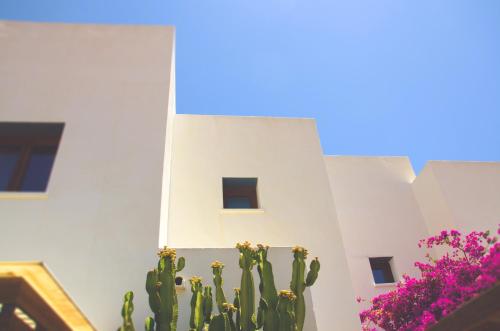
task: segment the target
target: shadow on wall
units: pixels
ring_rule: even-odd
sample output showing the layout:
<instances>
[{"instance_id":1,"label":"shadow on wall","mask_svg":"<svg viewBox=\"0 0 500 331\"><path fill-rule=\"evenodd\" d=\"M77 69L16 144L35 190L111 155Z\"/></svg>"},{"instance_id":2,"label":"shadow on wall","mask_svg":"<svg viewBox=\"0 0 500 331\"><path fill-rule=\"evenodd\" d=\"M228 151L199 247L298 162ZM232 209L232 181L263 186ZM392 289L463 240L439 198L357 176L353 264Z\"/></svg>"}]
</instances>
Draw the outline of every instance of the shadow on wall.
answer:
<instances>
[{"instance_id":1,"label":"shadow on wall","mask_svg":"<svg viewBox=\"0 0 500 331\"><path fill-rule=\"evenodd\" d=\"M186 267L176 276L181 276L184 278L185 290L178 294L179 310L178 330L185 330L189 329L190 306L191 294L189 279L193 276L198 276L202 277L204 285L211 285L214 294L213 277L211 263L216 260L220 261L225 265L223 273L224 284L223 286L227 298L231 304L234 298L234 293L233 289L240 286L241 270L238 264L239 253L236 248L217 248L197 249L177 249L177 257L185 256L186 262ZM270 248L268 257L273 266L273 271L277 290L289 289L292 271L293 254L290 248L285 247L281 248ZM304 331L317 331L316 323L313 306L312 297L309 288L306 288L305 294L306 306L306 318L304 326ZM253 272L257 301L260 297L258 289L259 277L255 266ZM320 272L317 282L322 281Z\"/></svg>"}]
</instances>

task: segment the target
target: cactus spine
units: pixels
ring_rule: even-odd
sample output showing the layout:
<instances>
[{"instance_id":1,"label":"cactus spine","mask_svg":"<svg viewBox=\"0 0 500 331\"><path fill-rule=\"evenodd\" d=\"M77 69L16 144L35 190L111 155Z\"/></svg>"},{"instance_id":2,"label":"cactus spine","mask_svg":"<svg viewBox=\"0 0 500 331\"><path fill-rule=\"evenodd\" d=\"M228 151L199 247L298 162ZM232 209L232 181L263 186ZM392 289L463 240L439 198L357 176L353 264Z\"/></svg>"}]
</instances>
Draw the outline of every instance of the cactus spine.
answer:
<instances>
[{"instance_id":1,"label":"cactus spine","mask_svg":"<svg viewBox=\"0 0 500 331\"><path fill-rule=\"evenodd\" d=\"M190 331L203 331L205 317L203 309L203 304L204 300L203 295L203 286L201 282L201 278L195 276L190 279L191 289L192 295L191 304L190 327Z\"/></svg>"},{"instance_id":2,"label":"cactus spine","mask_svg":"<svg viewBox=\"0 0 500 331\"><path fill-rule=\"evenodd\" d=\"M149 319L146 320L146 327L150 329L153 323L156 331L176 331L178 312L178 308L177 297L175 287L175 282L176 272L180 271L184 268L185 262L183 257L179 258L176 266L176 250L165 247L158 252L159 260L158 267L148 272L146 283L146 290L149 296L149 304L151 309L154 313L154 323Z\"/></svg>"},{"instance_id":3,"label":"cactus spine","mask_svg":"<svg viewBox=\"0 0 500 331\"><path fill-rule=\"evenodd\" d=\"M257 320L259 328L262 324L264 331L273 331L278 329L279 319L277 310L278 300L278 296L274 281L272 266L267 257L269 246L257 245L258 249L256 254L257 268L260 279L259 289L261 297L259 304Z\"/></svg>"},{"instance_id":4,"label":"cactus spine","mask_svg":"<svg viewBox=\"0 0 500 331\"><path fill-rule=\"evenodd\" d=\"M117 330L120 331L135 331L135 330L132 318L132 314L134 310L133 299L134 295L132 291L128 291L124 296L124 302L122 307L121 314L123 319L123 323L122 326Z\"/></svg>"},{"instance_id":5,"label":"cactus spine","mask_svg":"<svg viewBox=\"0 0 500 331\"><path fill-rule=\"evenodd\" d=\"M252 272L253 265L255 264L255 251L249 242L245 242L242 244L237 244L237 247L240 252L239 265L242 270L240 293L240 317L241 331L252 331L256 330L255 301L255 293L254 282Z\"/></svg>"},{"instance_id":6,"label":"cactus spine","mask_svg":"<svg viewBox=\"0 0 500 331\"><path fill-rule=\"evenodd\" d=\"M305 288L313 285L317 278L320 267L320 263L317 257L311 262L309 271L305 280L305 260L307 257L308 251L302 247L297 246L293 248L294 258L292 269L292 278L290 287L296 297L294 308L295 317L297 324L297 330L302 331L305 319L305 311L306 311L304 295Z\"/></svg>"}]
</instances>

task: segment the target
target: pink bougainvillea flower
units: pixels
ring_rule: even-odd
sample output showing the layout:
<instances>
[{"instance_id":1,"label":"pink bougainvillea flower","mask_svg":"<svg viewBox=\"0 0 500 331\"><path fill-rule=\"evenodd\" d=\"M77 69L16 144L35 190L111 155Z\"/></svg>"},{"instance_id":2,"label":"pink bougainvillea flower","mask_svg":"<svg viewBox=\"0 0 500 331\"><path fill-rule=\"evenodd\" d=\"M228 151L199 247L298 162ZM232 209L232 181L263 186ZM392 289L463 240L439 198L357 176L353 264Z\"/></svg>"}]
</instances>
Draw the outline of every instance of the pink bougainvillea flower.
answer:
<instances>
[{"instance_id":1,"label":"pink bougainvillea flower","mask_svg":"<svg viewBox=\"0 0 500 331\"><path fill-rule=\"evenodd\" d=\"M420 270L421 277L415 279L404 274L402 282L398 283L395 290L379 295L371 300L372 306L368 309L360 313L363 330L374 330L378 327L388 331L423 331L456 309L462 304L492 286L500 280L500 245L495 237L490 236L489 232L478 232L474 231L464 236L456 230L443 231L438 235L419 241L418 246L430 248L437 246L448 246L451 251L435 261L428 255L428 263L416 262L415 266ZM500 234L500 225L497 233Z\"/></svg>"}]
</instances>

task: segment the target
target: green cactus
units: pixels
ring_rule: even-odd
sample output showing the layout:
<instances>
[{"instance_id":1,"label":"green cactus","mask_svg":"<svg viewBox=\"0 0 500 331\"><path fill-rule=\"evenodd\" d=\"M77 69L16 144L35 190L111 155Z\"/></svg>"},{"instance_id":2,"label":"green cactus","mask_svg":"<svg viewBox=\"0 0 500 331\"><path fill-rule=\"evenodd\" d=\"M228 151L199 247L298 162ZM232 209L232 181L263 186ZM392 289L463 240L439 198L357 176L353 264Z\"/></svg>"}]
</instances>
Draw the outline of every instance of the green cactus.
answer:
<instances>
[{"instance_id":1,"label":"green cactus","mask_svg":"<svg viewBox=\"0 0 500 331\"><path fill-rule=\"evenodd\" d=\"M237 330L236 325L234 322L233 315L238 309L233 305L235 304L224 303L223 306L225 313L227 313L229 324L229 330L231 331L235 331Z\"/></svg>"},{"instance_id":2,"label":"green cactus","mask_svg":"<svg viewBox=\"0 0 500 331\"><path fill-rule=\"evenodd\" d=\"M234 288L235 297L233 302L233 306L236 308L235 315L235 327L236 331L241 331L241 323L240 296L240 289L238 288Z\"/></svg>"},{"instance_id":3,"label":"green cactus","mask_svg":"<svg viewBox=\"0 0 500 331\"><path fill-rule=\"evenodd\" d=\"M224 308L223 306L227 301L225 297L224 291L222 285L223 287L222 271L225 265L218 261L214 261L211 265L213 274L213 279L215 287L216 301L219 313L220 313L224 312Z\"/></svg>"},{"instance_id":4,"label":"green cactus","mask_svg":"<svg viewBox=\"0 0 500 331\"><path fill-rule=\"evenodd\" d=\"M264 331L303 331L306 310L304 295L305 288L314 284L317 279L320 268L320 263L316 257L310 264L309 271L305 276L307 250L301 247L293 248L294 258L292 269L292 280L290 284L291 291L282 291L277 295L272 267L268 259L269 246L257 245L257 249L252 248L249 242L236 245L240 253L239 258L239 265L242 270L241 287L234 289L235 293L233 304L227 303L223 288L223 281L222 274L223 264L217 261L212 264L213 279L215 286L215 297L219 314L212 316L213 305L212 290L210 286L203 287L200 279L195 277L190 280L192 295L191 304L190 331L254 331L263 327ZM145 331L176 331L178 312L178 305L175 284L176 273L184 268L185 264L184 258L179 258L176 264L176 250L165 247L158 252L159 260L157 268L148 272L146 282L146 290L149 296L149 304L154 314L154 318L149 316L145 321ZM122 310L123 324L118 331L135 331L131 316L133 309L133 292L126 292ZM255 291L252 270L256 264L260 280L259 289L260 297L257 315L255 313Z\"/></svg>"},{"instance_id":5,"label":"green cactus","mask_svg":"<svg viewBox=\"0 0 500 331\"><path fill-rule=\"evenodd\" d=\"M278 300L278 296L274 281L274 277L271 264L268 260L267 257L269 246L257 245L258 249L256 255L257 268L260 279L259 289L261 297L259 304L257 319L257 325L259 329L262 325L264 331L274 331L278 329L279 318L277 310Z\"/></svg>"},{"instance_id":6,"label":"green cactus","mask_svg":"<svg viewBox=\"0 0 500 331\"><path fill-rule=\"evenodd\" d=\"M210 286L206 286L204 287L203 300L203 307L204 321L205 325L210 323L213 307L213 302L211 288Z\"/></svg>"},{"instance_id":7,"label":"green cactus","mask_svg":"<svg viewBox=\"0 0 500 331\"><path fill-rule=\"evenodd\" d=\"M255 257L256 253L249 242L245 242L242 244L237 244L237 247L240 252L239 265L242 270L240 293L240 315L241 331L252 331L256 330L255 299L255 293L254 282L252 273L252 269L255 263Z\"/></svg>"},{"instance_id":8,"label":"green cactus","mask_svg":"<svg viewBox=\"0 0 500 331\"><path fill-rule=\"evenodd\" d=\"M208 331L231 331L230 326L229 318L227 313L224 313L226 312L213 316L209 325Z\"/></svg>"},{"instance_id":9,"label":"green cactus","mask_svg":"<svg viewBox=\"0 0 500 331\"><path fill-rule=\"evenodd\" d=\"M154 325L156 331L176 331L178 312L178 305L175 287L175 282L176 272L181 271L185 265L185 261L183 257L179 258L176 266L176 250L165 247L158 252L159 260L158 267L148 272L146 283L146 290L149 296L149 305L154 314ZM147 323L152 321L147 319ZM151 327L149 324L145 327Z\"/></svg>"},{"instance_id":10,"label":"green cactus","mask_svg":"<svg viewBox=\"0 0 500 331\"><path fill-rule=\"evenodd\" d=\"M279 316L279 327L275 330L280 331L297 331L298 329L296 318L294 310L294 306L297 298L295 294L292 291L284 290L279 292L278 308L277 308Z\"/></svg>"},{"instance_id":11,"label":"green cactus","mask_svg":"<svg viewBox=\"0 0 500 331\"><path fill-rule=\"evenodd\" d=\"M239 331L239 326L235 323L234 318L235 313L238 314L238 308L235 307L233 303L232 305L229 305L227 313L228 315L229 320L230 328L231 331Z\"/></svg>"},{"instance_id":12,"label":"green cactus","mask_svg":"<svg viewBox=\"0 0 500 331\"><path fill-rule=\"evenodd\" d=\"M201 282L201 278L195 276L190 279L191 289L192 295L191 304L190 327L190 331L202 331L204 327L205 315L204 316L203 305L204 301L203 294L203 286Z\"/></svg>"},{"instance_id":13,"label":"green cactus","mask_svg":"<svg viewBox=\"0 0 500 331\"><path fill-rule=\"evenodd\" d=\"M229 321L230 331L237 331L237 329L233 316L237 310L234 305L228 304L225 296L223 288L223 284L222 271L224 267L224 264L218 261L214 261L211 265L213 274L214 275L213 279L215 287L216 295L216 301L219 313L226 313ZM222 323L222 318L218 317L219 321L213 323Z\"/></svg>"},{"instance_id":14,"label":"green cactus","mask_svg":"<svg viewBox=\"0 0 500 331\"><path fill-rule=\"evenodd\" d=\"M317 279L320 266L319 260L316 258L312 261L306 279L305 276L305 260L308 254L307 249L297 246L293 248L294 258L292 269L292 278L290 286L291 289L296 296L296 299L294 305L294 311L297 324L297 330L302 331L305 319L305 313L306 311L304 295L305 288L313 285Z\"/></svg>"},{"instance_id":15,"label":"green cactus","mask_svg":"<svg viewBox=\"0 0 500 331\"><path fill-rule=\"evenodd\" d=\"M133 299L134 295L132 291L128 291L124 296L124 302L122 307L121 314L123 319L123 323L122 326L117 330L120 331L135 331L134 323L133 322L132 318L132 314L134 310Z\"/></svg>"},{"instance_id":16,"label":"green cactus","mask_svg":"<svg viewBox=\"0 0 500 331\"><path fill-rule=\"evenodd\" d=\"M151 317L147 317L145 321L145 330L148 331L154 331L154 327L155 325L154 319Z\"/></svg>"}]
</instances>

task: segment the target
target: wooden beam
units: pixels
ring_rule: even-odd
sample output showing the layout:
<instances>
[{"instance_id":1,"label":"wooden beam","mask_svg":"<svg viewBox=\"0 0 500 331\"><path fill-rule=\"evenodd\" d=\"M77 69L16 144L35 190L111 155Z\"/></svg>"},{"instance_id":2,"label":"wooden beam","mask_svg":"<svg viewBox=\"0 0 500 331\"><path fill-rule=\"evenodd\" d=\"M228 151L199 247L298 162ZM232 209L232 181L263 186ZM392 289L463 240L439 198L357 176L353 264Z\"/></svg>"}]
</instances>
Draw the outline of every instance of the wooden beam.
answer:
<instances>
[{"instance_id":1,"label":"wooden beam","mask_svg":"<svg viewBox=\"0 0 500 331\"><path fill-rule=\"evenodd\" d=\"M10 297L9 302L20 302L19 308L35 321L39 320L37 327L42 329L51 330L94 331L96 330L48 270L42 262L0 262L0 281L9 282L9 286L3 286L0 289L0 296L5 298ZM42 314L33 313L33 307L34 303L31 299L29 295L18 292L23 290L25 285L36 294L40 300L44 302L51 314L57 316L56 323L65 323L61 327L49 328L46 324L52 324L51 320L46 321L47 317ZM23 280L25 284L23 286L19 279Z\"/></svg>"},{"instance_id":2,"label":"wooden beam","mask_svg":"<svg viewBox=\"0 0 500 331\"><path fill-rule=\"evenodd\" d=\"M441 320L435 325L429 328L428 331L496 331L500 330L500 282L496 282L498 283L492 288L482 293L477 297L472 299L464 304L452 313Z\"/></svg>"},{"instance_id":3,"label":"wooden beam","mask_svg":"<svg viewBox=\"0 0 500 331\"><path fill-rule=\"evenodd\" d=\"M0 301L10 307L18 307L22 310L39 325L44 328L50 330L71 331L71 329L36 292L23 278L17 277L8 278L4 277L0 277Z\"/></svg>"}]
</instances>

